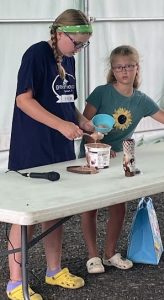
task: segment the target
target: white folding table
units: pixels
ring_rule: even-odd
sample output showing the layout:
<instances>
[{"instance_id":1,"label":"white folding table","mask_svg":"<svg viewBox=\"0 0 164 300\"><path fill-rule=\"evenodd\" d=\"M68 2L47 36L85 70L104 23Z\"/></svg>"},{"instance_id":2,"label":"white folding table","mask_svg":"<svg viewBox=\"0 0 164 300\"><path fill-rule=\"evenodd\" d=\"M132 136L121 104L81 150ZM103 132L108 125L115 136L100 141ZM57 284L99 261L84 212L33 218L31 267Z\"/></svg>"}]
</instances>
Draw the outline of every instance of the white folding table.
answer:
<instances>
[{"instance_id":1,"label":"white folding table","mask_svg":"<svg viewBox=\"0 0 164 300\"><path fill-rule=\"evenodd\" d=\"M27 259L28 253L27 230L27 225L31 225L55 219L62 218L81 213L85 211L96 209L132 200L157 193L164 192L164 143L160 142L153 144L149 144L142 146L136 148L136 166L141 170L141 174L130 177L125 177L122 164L123 154L119 153L116 158L111 159L109 168L100 170L98 174L83 174L71 173L66 170L67 166L82 165L86 164L85 158L35 168L21 171L24 172L46 172L55 171L60 173L60 180L54 182L42 179L27 178L13 171L0 174L0 221L13 224L20 224L22 229L22 247L18 250L22 252L22 275L24 299L29 300L28 288Z\"/></svg>"}]
</instances>

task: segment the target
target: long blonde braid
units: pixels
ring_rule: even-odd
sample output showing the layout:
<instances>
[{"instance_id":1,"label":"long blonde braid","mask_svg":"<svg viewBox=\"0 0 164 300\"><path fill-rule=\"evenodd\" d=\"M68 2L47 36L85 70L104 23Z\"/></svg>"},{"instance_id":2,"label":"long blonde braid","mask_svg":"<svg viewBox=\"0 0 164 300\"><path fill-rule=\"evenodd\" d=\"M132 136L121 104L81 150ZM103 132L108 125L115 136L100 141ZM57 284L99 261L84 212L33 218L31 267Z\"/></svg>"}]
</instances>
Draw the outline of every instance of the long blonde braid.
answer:
<instances>
[{"instance_id":1,"label":"long blonde braid","mask_svg":"<svg viewBox=\"0 0 164 300\"><path fill-rule=\"evenodd\" d=\"M51 35L52 47L55 59L57 63L58 71L60 76L64 81L65 77L65 73L66 73L64 68L63 67L61 63L62 61L62 57L60 56L59 55L57 51L57 43L56 30L59 25L55 24L53 24L53 28L51 28L51 33L50 31Z\"/></svg>"}]
</instances>

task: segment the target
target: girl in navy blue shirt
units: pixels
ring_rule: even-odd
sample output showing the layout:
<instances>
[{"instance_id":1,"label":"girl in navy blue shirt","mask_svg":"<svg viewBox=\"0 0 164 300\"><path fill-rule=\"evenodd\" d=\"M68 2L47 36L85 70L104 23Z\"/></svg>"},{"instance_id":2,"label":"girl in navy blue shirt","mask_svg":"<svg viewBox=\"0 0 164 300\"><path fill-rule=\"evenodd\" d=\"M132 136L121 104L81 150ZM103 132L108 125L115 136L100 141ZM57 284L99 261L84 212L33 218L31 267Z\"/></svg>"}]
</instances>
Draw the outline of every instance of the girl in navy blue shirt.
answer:
<instances>
[{"instance_id":1,"label":"girl in navy blue shirt","mask_svg":"<svg viewBox=\"0 0 164 300\"><path fill-rule=\"evenodd\" d=\"M35 44L28 49L23 56L18 75L18 79L15 104L13 118L9 160L9 170L17 170L60 162L75 159L74 144L74 139L82 136L83 130L88 131L92 131L92 127L90 123L75 107L75 101L77 97L75 71L75 61L73 56L83 48L89 45L89 41L92 31L91 26L87 18L80 10L68 9L61 14L54 22L51 28L51 38L48 42L44 41ZM81 288L84 284L84 279L70 274L67 268L61 269L62 235L62 226L44 238L44 244L47 262L47 271L45 279L46 283L53 285L58 285L67 288ZM7 294L9 299L23 300L21 269L21 252L9 256L10 280L7 286ZM21 247L21 234L19 225L12 225L10 233L10 240L9 249L11 249L11 244L15 248ZM29 287L30 300L42 300L41 295L37 294ZM57 221L50 221L41 225L44 232ZM30 225L29 230L29 239L32 234L32 228Z\"/></svg>"}]
</instances>

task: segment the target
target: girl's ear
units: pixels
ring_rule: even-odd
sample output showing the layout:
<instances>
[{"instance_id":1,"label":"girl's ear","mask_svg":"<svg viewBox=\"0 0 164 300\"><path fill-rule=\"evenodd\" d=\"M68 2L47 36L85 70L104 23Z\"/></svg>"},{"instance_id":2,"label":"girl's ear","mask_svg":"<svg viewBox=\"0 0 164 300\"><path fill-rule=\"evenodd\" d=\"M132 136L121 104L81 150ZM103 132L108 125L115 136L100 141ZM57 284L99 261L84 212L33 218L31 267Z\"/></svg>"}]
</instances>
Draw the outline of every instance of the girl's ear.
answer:
<instances>
[{"instance_id":1,"label":"girl's ear","mask_svg":"<svg viewBox=\"0 0 164 300\"><path fill-rule=\"evenodd\" d=\"M139 71L139 65L137 63L137 68L136 73L140 72Z\"/></svg>"},{"instance_id":2,"label":"girl's ear","mask_svg":"<svg viewBox=\"0 0 164 300\"><path fill-rule=\"evenodd\" d=\"M60 40L62 36L63 32L56 32L57 41L58 40Z\"/></svg>"}]
</instances>

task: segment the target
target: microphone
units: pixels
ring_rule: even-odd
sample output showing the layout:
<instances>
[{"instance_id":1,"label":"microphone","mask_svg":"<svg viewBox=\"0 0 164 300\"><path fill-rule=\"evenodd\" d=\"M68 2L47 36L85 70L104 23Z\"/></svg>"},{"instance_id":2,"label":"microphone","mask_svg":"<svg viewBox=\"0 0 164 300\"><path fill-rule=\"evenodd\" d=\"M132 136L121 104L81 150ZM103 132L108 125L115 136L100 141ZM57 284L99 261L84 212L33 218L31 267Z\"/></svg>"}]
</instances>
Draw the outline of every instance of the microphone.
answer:
<instances>
[{"instance_id":1,"label":"microphone","mask_svg":"<svg viewBox=\"0 0 164 300\"><path fill-rule=\"evenodd\" d=\"M60 174L57 172L55 172L51 171L53 172L41 173L22 173L20 174L26 177L34 178L45 179L52 181L56 181L60 179Z\"/></svg>"}]
</instances>

